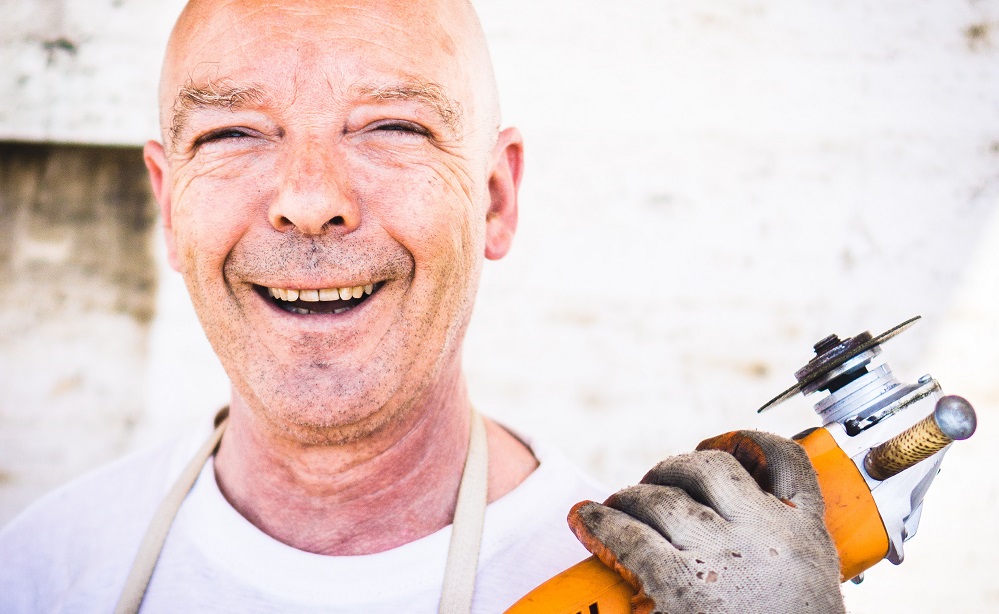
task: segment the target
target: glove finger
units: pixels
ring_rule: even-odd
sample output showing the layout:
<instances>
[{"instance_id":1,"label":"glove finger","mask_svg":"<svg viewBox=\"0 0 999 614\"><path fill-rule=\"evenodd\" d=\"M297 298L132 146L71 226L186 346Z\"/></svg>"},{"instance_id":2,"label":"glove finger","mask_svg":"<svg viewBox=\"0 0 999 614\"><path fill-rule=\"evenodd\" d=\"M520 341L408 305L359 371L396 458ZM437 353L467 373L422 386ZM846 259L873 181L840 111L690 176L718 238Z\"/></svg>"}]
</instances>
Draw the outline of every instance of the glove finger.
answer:
<instances>
[{"instance_id":1,"label":"glove finger","mask_svg":"<svg viewBox=\"0 0 999 614\"><path fill-rule=\"evenodd\" d=\"M756 510L756 515L773 510L775 505L783 505L771 495L763 491L742 466L728 453L711 450L670 457L659 463L642 478L641 483L675 487L684 491L695 501L712 509L725 520L732 521L746 514L746 510Z\"/></svg>"},{"instance_id":2,"label":"glove finger","mask_svg":"<svg viewBox=\"0 0 999 614\"><path fill-rule=\"evenodd\" d=\"M758 431L745 430L731 432L704 440L697 446L697 450L720 450L731 454L749 473L762 489L798 507L820 515L824 513L824 506L815 471L804 449L794 441L769 433Z\"/></svg>"},{"instance_id":3,"label":"glove finger","mask_svg":"<svg viewBox=\"0 0 999 614\"><path fill-rule=\"evenodd\" d=\"M684 566L679 553L665 538L649 526L633 518L624 512L590 501L583 501L575 505L570 511L568 518L570 528L582 544L604 564L622 576L638 593L632 600L633 612L651 612L656 606L648 594L655 594L662 588L661 584L668 578L677 577L675 568Z\"/></svg>"},{"instance_id":4,"label":"glove finger","mask_svg":"<svg viewBox=\"0 0 999 614\"><path fill-rule=\"evenodd\" d=\"M717 538L726 528L727 522L712 509L694 500L683 490L673 487L648 484L641 484L621 490L611 496L604 504L610 507L622 511L651 527L680 550L694 549Z\"/></svg>"}]
</instances>

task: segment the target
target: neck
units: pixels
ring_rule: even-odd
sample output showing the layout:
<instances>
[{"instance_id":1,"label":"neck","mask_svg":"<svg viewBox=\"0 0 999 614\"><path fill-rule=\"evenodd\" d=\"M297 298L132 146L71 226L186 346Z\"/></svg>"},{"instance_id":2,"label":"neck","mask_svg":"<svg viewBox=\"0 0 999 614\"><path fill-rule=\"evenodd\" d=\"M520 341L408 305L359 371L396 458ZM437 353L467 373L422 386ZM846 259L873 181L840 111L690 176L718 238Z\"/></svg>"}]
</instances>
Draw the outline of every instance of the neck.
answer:
<instances>
[{"instance_id":1,"label":"neck","mask_svg":"<svg viewBox=\"0 0 999 614\"><path fill-rule=\"evenodd\" d=\"M459 375L437 402L405 412L379 431L351 443L319 446L299 443L261 421L234 391L230 421L215 460L216 476L222 493L238 512L269 536L298 549L327 555L355 555L385 551L428 535L452 523L459 482L468 448L470 408L463 379ZM489 443L489 501L495 500L518 485L538 465L529 450L500 426L487 421L487 439Z\"/></svg>"}]
</instances>

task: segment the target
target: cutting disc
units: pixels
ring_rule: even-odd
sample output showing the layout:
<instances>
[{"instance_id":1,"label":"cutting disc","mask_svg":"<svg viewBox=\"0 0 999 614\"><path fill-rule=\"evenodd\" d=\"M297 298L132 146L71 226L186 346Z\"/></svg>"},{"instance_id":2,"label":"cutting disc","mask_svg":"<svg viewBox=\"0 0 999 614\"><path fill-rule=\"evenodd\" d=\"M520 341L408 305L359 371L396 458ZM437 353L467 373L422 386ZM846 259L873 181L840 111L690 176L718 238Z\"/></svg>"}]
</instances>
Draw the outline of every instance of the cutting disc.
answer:
<instances>
[{"instance_id":1,"label":"cutting disc","mask_svg":"<svg viewBox=\"0 0 999 614\"><path fill-rule=\"evenodd\" d=\"M871 339L870 332L865 332L844 340L832 348L817 356L795 374L798 382L794 385L769 401L757 411L761 413L787 400L800 392L806 386L858 355L887 341L905 330L922 316L915 316Z\"/></svg>"}]
</instances>

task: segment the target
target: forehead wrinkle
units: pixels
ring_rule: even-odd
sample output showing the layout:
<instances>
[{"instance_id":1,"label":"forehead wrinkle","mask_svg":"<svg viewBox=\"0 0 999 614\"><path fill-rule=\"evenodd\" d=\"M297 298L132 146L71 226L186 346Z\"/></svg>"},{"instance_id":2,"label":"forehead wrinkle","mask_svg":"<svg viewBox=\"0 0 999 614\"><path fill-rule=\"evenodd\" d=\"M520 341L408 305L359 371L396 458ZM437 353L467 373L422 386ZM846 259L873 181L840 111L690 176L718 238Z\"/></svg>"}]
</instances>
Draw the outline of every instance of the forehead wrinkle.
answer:
<instances>
[{"instance_id":1,"label":"forehead wrinkle","mask_svg":"<svg viewBox=\"0 0 999 614\"><path fill-rule=\"evenodd\" d=\"M374 99L379 101L394 100L414 101L432 108L444 124L455 132L460 132L463 117L460 103L448 96L444 87L434 82L419 80L410 80L397 83L373 85L362 85L351 87L351 94L358 97Z\"/></svg>"}]
</instances>

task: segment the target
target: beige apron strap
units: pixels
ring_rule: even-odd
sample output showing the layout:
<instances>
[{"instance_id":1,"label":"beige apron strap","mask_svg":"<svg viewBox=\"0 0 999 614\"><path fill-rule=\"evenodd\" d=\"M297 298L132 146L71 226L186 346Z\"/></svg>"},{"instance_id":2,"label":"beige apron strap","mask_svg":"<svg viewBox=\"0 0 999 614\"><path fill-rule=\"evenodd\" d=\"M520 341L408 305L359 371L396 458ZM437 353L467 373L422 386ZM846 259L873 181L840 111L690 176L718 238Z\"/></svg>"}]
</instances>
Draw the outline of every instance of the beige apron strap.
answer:
<instances>
[{"instance_id":1,"label":"beige apron strap","mask_svg":"<svg viewBox=\"0 0 999 614\"><path fill-rule=\"evenodd\" d=\"M227 423L228 415L228 408L223 408L215 418L216 427L212 435L202 446L184 469L158 508L143 539L118 602L114 610L114 614L134 614L138 612L159 556L178 510L199 476L207 461L214 453L218 446Z\"/></svg>"},{"instance_id":2,"label":"beige apron strap","mask_svg":"<svg viewBox=\"0 0 999 614\"><path fill-rule=\"evenodd\" d=\"M482 417L473 409L471 413L471 427L469 447L459 489L439 609L439 614L466 614L471 612L471 607L487 502L488 478L488 456L486 432Z\"/></svg>"}]
</instances>

